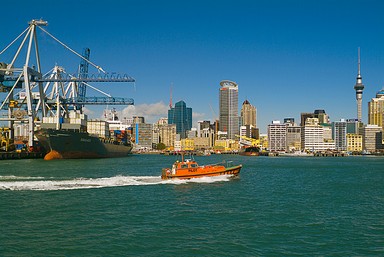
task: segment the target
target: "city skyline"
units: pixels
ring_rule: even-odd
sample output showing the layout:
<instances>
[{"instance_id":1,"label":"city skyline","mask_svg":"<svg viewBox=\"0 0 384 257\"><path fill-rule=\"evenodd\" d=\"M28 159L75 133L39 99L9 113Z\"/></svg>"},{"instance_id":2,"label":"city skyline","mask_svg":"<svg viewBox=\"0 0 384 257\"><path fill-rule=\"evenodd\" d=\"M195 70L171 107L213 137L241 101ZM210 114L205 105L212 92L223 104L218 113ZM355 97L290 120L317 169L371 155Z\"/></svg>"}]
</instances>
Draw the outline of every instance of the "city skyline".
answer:
<instances>
[{"instance_id":1,"label":"city skyline","mask_svg":"<svg viewBox=\"0 0 384 257\"><path fill-rule=\"evenodd\" d=\"M17 12L4 12L3 20L7 21L7 26L3 27L0 39L0 52L26 28L30 20L42 18L50 23L46 30L80 54L85 46L91 48L91 60L108 72L126 73L136 79L136 85L101 85L102 90L116 96L135 98L135 107L130 107L124 112L147 117L148 122L154 122L161 117L166 117L170 98L170 86L173 85L173 102L184 101L194 110L194 128L198 120L213 120L218 118L219 110L218 92L220 80L236 81L239 86L239 104L248 99L258 110L257 124L263 134L272 120L282 120L286 117L294 117L297 122L301 112L309 112L318 109L324 109L333 121L356 118L356 103L354 86L356 82L357 66L357 48L361 48L361 74L365 86L362 101L362 122L367 123L367 104L384 85L384 39L379 30L384 24L384 19L381 14L384 4L380 1L294 1L199 1L185 4L174 1L144 1L112 1L106 5L91 4L86 1L66 1L64 5L72 11L71 15L67 12L58 12L58 8L47 1L30 2L21 0ZM39 39L43 70L48 71L56 64L64 66L69 72L76 72L80 60L61 46L44 36ZM95 117L102 116L102 108L87 107ZM14 51L0 55L0 62L9 62ZM14 5L6 1L2 6L4 10L14 10Z\"/></svg>"}]
</instances>

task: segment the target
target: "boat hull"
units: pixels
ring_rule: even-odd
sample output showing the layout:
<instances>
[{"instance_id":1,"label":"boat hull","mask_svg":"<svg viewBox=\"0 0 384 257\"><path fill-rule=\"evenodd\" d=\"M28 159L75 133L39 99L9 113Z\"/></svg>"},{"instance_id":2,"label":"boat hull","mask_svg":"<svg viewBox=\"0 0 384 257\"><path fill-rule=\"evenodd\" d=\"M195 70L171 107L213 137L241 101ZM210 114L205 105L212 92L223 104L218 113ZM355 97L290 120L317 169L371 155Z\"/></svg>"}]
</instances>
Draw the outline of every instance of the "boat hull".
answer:
<instances>
[{"instance_id":1,"label":"boat hull","mask_svg":"<svg viewBox=\"0 0 384 257\"><path fill-rule=\"evenodd\" d=\"M260 154L260 148L258 147L247 147L249 148L242 149L239 153L239 155L248 156L259 156Z\"/></svg>"},{"instance_id":2,"label":"boat hull","mask_svg":"<svg viewBox=\"0 0 384 257\"><path fill-rule=\"evenodd\" d=\"M68 131L47 129L37 130L35 134L39 141L48 152L44 158L45 160L60 159L75 159L98 158L102 158L123 157L128 155L132 151L132 146L127 144L122 144L112 141L100 140L98 137L89 135L88 133Z\"/></svg>"},{"instance_id":3,"label":"boat hull","mask_svg":"<svg viewBox=\"0 0 384 257\"><path fill-rule=\"evenodd\" d=\"M204 167L200 169L192 170L194 169L189 169L186 171L182 172L178 171L176 174L172 174L170 169L163 169L162 174L162 179L188 179L204 177L208 177L224 175L232 175L237 176L240 172L242 165L237 165L239 166L234 166L226 168L223 166L216 166L216 168L210 169L206 167Z\"/></svg>"}]
</instances>

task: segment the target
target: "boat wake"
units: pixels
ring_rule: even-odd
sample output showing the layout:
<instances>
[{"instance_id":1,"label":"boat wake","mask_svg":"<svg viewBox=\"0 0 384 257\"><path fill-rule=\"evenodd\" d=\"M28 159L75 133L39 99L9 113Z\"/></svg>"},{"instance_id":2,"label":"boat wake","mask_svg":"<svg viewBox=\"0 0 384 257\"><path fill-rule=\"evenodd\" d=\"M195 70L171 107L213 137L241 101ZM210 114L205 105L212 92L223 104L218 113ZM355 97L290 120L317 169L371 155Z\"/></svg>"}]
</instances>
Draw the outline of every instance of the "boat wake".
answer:
<instances>
[{"instance_id":1,"label":"boat wake","mask_svg":"<svg viewBox=\"0 0 384 257\"><path fill-rule=\"evenodd\" d=\"M196 178L187 180L181 180L177 179L171 180L162 180L160 176L125 176L117 175L119 176L100 178L77 178L67 179L48 177L29 177L7 176L0 176L0 190L13 190L17 191L28 190L49 191L60 190L89 189L109 187L138 186L166 184L172 184L203 183L211 183L228 181L231 177L230 175L226 175L211 177Z\"/></svg>"}]
</instances>

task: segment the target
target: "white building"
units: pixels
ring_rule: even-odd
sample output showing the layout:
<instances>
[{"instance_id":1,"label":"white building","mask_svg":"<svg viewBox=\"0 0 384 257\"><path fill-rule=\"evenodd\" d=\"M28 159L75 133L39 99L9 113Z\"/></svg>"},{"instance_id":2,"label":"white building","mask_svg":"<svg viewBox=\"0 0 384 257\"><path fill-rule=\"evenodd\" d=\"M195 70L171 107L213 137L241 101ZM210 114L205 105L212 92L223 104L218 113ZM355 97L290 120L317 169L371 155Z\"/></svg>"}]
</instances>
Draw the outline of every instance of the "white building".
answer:
<instances>
[{"instance_id":1,"label":"white building","mask_svg":"<svg viewBox=\"0 0 384 257\"><path fill-rule=\"evenodd\" d=\"M312 152L324 151L329 150L334 150L335 148L335 144L333 140L329 139L328 132L324 132L329 130L329 127L324 127L320 125L318 125L318 121L316 122L317 118L314 118L311 122L307 123L306 124L302 129L302 136L301 141L303 150L308 150Z\"/></svg>"},{"instance_id":2,"label":"white building","mask_svg":"<svg viewBox=\"0 0 384 257\"><path fill-rule=\"evenodd\" d=\"M286 150L286 129L287 125L285 124L281 124L280 121L273 121L271 122L273 123L268 125L268 142L269 150L272 152L285 152Z\"/></svg>"}]
</instances>

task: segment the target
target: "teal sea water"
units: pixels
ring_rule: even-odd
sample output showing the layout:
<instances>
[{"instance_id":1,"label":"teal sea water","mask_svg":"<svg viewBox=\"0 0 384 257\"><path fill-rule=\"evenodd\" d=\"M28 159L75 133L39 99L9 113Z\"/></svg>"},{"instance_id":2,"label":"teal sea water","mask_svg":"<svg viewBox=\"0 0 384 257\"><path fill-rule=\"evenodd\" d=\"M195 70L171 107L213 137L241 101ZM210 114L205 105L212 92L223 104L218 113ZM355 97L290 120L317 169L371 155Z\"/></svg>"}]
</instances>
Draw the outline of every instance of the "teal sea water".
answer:
<instances>
[{"instance_id":1,"label":"teal sea water","mask_svg":"<svg viewBox=\"0 0 384 257\"><path fill-rule=\"evenodd\" d=\"M244 164L238 179L225 176L184 181L160 181L161 168L170 166L177 157L156 155L133 155L126 158L91 160L63 160L59 161L25 160L0 161L0 256L292 256L384 256L384 157L378 157L289 157L249 157L234 155L221 155L194 157L201 165L228 160Z\"/></svg>"}]
</instances>

